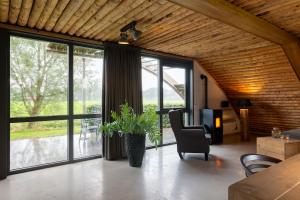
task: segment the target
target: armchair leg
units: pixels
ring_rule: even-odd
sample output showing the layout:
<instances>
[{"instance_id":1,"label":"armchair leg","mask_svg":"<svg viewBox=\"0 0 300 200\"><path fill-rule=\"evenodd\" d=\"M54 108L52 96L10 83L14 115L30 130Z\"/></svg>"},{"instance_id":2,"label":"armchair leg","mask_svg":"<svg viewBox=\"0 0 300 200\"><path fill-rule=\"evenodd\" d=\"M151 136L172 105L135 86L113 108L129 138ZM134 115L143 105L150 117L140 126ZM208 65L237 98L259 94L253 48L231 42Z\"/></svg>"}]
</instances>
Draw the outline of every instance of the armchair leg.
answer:
<instances>
[{"instance_id":1,"label":"armchair leg","mask_svg":"<svg viewBox=\"0 0 300 200\"><path fill-rule=\"evenodd\" d=\"M208 153L205 153L205 161L208 161Z\"/></svg>"},{"instance_id":2,"label":"armchair leg","mask_svg":"<svg viewBox=\"0 0 300 200\"><path fill-rule=\"evenodd\" d=\"M179 154L180 159L183 159L182 153L178 151L178 156Z\"/></svg>"}]
</instances>

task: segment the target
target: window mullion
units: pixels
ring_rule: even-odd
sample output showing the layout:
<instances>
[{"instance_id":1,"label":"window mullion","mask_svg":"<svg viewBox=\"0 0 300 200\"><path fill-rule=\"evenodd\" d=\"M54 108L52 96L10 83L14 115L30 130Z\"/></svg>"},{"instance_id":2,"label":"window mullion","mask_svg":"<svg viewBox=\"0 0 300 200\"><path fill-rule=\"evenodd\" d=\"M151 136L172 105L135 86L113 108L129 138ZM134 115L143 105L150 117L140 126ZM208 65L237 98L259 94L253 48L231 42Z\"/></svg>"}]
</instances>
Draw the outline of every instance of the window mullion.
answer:
<instances>
[{"instance_id":1,"label":"window mullion","mask_svg":"<svg viewBox=\"0 0 300 200\"><path fill-rule=\"evenodd\" d=\"M73 99L74 99L73 87L74 83L73 74L73 65L74 61L73 54L73 46L74 45L70 44L68 50L69 66L69 73L68 94L68 156L70 161L72 161L74 158L74 151L73 146L74 148L73 141L74 123L73 119L74 107L74 103Z\"/></svg>"}]
</instances>

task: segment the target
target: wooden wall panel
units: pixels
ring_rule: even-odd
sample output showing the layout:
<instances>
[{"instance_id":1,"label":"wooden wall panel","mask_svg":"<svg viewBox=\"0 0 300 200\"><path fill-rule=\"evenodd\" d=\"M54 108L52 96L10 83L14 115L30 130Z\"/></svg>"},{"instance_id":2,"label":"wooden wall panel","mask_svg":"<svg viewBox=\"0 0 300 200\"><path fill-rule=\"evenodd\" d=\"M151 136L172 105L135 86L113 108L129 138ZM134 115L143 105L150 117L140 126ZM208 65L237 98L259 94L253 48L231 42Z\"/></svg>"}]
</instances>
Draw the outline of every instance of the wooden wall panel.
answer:
<instances>
[{"instance_id":1,"label":"wooden wall panel","mask_svg":"<svg viewBox=\"0 0 300 200\"><path fill-rule=\"evenodd\" d=\"M245 50L225 55L209 57L205 57L198 60L216 80L225 92L230 100L234 104L239 98L250 98L253 105L249 110L250 123L249 121L250 130L256 132L270 132L273 127L279 127L284 130L295 128L300 128L300 84L282 49L276 45L271 45L249 50Z\"/></svg>"}]
</instances>

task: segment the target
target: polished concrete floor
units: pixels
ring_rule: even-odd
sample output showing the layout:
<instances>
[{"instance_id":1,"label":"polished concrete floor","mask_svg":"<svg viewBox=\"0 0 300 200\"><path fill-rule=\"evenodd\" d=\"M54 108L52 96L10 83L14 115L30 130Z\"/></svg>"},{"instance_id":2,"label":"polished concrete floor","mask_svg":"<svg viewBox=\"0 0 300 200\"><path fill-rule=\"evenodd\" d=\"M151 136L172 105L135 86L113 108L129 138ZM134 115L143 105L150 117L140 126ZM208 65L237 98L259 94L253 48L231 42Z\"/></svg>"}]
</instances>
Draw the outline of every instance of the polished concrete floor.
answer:
<instances>
[{"instance_id":1,"label":"polished concrete floor","mask_svg":"<svg viewBox=\"0 0 300 200\"><path fill-rule=\"evenodd\" d=\"M9 176L6 180L0 181L0 200L49 200L100 200L144 200L206 200L210 200L227 199L227 194L228 186L233 183L244 178L244 173L240 165L239 160L240 155L246 153L255 152L255 142L240 143L235 136L225 137L225 144L212 146L210 160L205 162L202 154L191 154L185 155L186 160L180 160L176 151L176 145L165 146L156 150L155 149L147 150L142 168L135 168L129 167L127 161L107 161L100 159L46 169L15 175Z\"/></svg>"}]
</instances>

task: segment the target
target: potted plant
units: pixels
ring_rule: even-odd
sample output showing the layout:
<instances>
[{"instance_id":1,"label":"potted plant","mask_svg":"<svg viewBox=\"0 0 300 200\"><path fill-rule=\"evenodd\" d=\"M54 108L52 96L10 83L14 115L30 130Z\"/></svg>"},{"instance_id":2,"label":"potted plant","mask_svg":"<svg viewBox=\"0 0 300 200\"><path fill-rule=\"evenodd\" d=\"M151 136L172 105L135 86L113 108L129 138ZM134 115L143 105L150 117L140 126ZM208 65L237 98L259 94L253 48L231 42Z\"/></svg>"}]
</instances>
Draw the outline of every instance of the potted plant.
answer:
<instances>
[{"instance_id":1,"label":"potted plant","mask_svg":"<svg viewBox=\"0 0 300 200\"><path fill-rule=\"evenodd\" d=\"M145 151L145 140L146 134L149 139L156 147L160 141L160 133L157 124L158 118L154 108L146 108L144 112L139 115L134 112L133 108L128 105L128 103L124 103L126 104L121 105L120 115L113 111L111 115L113 122L109 123L105 122L101 129L102 132L111 136L117 132L125 136L126 148L130 166L135 167L140 167L142 164L143 158Z\"/></svg>"}]
</instances>

